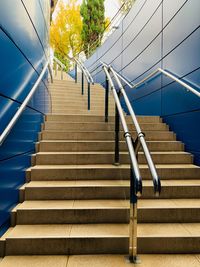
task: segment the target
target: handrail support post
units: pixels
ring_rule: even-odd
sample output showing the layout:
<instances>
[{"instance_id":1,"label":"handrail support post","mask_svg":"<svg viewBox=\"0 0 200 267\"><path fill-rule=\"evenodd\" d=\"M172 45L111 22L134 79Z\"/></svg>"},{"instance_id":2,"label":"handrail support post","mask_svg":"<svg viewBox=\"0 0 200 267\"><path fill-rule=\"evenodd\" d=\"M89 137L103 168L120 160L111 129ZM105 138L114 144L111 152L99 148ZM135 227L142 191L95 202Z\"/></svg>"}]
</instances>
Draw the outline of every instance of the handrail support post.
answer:
<instances>
[{"instance_id":1,"label":"handrail support post","mask_svg":"<svg viewBox=\"0 0 200 267\"><path fill-rule=\"evenodd\" d=\"M138 153L141 146L140 140L138 136L137 137L135 140L135 142L132 138L133 145L135 152L137 160L138 158Z\"/></svg>"},{"instance_id":2,"label":"handrail support post","mask_svg":"<svg viewBox=\"0 0 200 267\"><path fill-rule=\"evenodd\" d=\"M107 76L106 77L106 81L105 96L105 122L108 122L108 116L109 102L109 82Z\"/></svg>"},{"instance_id":3,"label":"handrail support post","mask_svg":"<svg viewBox=\"0 0 200 267\"><path fill-rule=\"evenodd\" d=\"M55 70L55 76L57 76L57 68L58 66L56 61Z\"/></svg>"},{"instance_id":4,"label":"handrail support post","mask_svg":"<svg viewBox=\"0 0 200 267\"><path fill-rule=\"evenodd\" d=\"M84 95L84 74L82 70L82 95Z\"/></svg>"},{"instance_id":5,"label":"handrail support post","mask_svg":"<svg viewBox=\"0 0 200 267\"><path fill-rule=\"evenodd\" d=\"M131 164L130 171L130 213L129 232L129 260L131 263L138 264L141 262L138 257L137 254L137 218L138 220L137 213L137 203L138 199L136 193L135 182L135 178L132 166Z\"/></svg>"},{"instance_id":6,"label":"handrail support post","mask_svg":"<svg viewBox=\"0 0 200 267\"><path fill-rule=\"evenodd\" d=\"M63 67L61 67L61 80L63 80Z\"/></svg>"},{"instance_id":7,"label":"handrail support post","mask_svg":"<svg viewBox=\"0 0 200 267\"><path fill-rule=\"evenodd\" d=\"M77 83L78 79L78 64L76 62L75 67L75 83Z\"/></svg>"},{"instance_id":8,"label":"handrail support post","mask_svg":"<svg viewBox=\"0 0 200 267\"><path fill-rule=\"evenodd\" d=\"M117 104L115 107L115 158L114 165L119 166L120 164L119 148L119 139L120 121L119 110L118 112ZM120 91L116 94L118 94L118 98L120 99Z\"/></svg>"},{"instance_id":9,"label":"handrail support post","mask_svg":"<svg viewBox=\"0 0 200 267\"><path fill-rule=\"evenodd\" d=\"M90 106L90 88L91 90L90 86L90 82L88 82L88 109L89 111L91 107Z\"/></svg>"}]
</instances>

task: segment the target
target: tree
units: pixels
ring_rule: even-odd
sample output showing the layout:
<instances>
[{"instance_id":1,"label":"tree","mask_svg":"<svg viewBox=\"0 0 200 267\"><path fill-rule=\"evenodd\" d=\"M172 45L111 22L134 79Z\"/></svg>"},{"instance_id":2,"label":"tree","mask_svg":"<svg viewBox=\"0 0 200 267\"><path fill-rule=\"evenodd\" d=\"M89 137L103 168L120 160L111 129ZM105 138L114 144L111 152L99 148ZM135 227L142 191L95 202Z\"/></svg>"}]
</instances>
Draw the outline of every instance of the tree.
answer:
<instances>
[{"instance_id":1,"label":"tree","mask_svg":"<svg viewBox=\"0 0 200 267\"><path fill-rule=\"evenodd\" d=\"M55 9L56 5L58 1L59 0L51 0L51 18L52 20L52 15Z\"/></svg>"},{"instance_id":2,"label":"tree","mask_svg":"<svg viewBox=\"0 0 200 267\"><path fill-rule=\"evenodd\" d=\"M82 41L83 45L83 49L86 55L86 57L89 57L92 53L101 43L102 38L104 33L105 27L106 22L104 12L105 14L104 0L83 0L80 11L81 11L81 15L83 19L83 26L81 34Z\"/></svg>"},{"instance_id":3,"label":"tree","mask_svg":"<svg viewBox=\"0 0 200 267\"><path fill-rule=\"evenodd\" d=\"M131 8L136 0L119 0L120 4L123 5L122 11L125 13L127 13Z\"/></svg>"},{"instance_id":4,"label":"tree","mask_svg":"<svg viewBox=\"0 0 200 267\"><path fill-rule=\"evenodd\" d=\"M77 4L77 0L72 0L68 2L70 3L65 4L60 0L58 8L58 13L54 21L52 21L50 32L50 42L53 49L55 53L59 58L64 63L68 57L73 57L81 51L82 40L81 39L82 22L80 14L80 5Z\"/></svg>"}]
</instances>

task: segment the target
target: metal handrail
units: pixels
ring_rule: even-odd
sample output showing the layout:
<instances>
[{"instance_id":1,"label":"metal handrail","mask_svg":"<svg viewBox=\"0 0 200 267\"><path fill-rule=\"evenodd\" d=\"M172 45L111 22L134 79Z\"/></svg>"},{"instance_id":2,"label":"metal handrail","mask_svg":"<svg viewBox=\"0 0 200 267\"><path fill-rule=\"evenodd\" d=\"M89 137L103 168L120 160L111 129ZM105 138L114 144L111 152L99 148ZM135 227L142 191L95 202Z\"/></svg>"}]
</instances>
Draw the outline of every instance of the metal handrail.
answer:
<instances>
[{"instance_id":1,"label":"metal handrail","mask_svg":"<svg viewBox=\"0 0 200 267\"><path fill-rule=\"evenodd\" d=\"M64 70L65 66L58 58L54 56L54 59Z\"/></svg>"},{"instance_id":2,"label":"metal handrail","mask_svg":"<svg viewBox=\"0 0 200 267\"><path fill-rule=\"evenodd\" d=\"M155 194L159 195L161 191L161 186L160 179L158 175L154 164L150 153L145 139L145 135L142 131L139 124L136 116L128 97L117 75L116 71L110 66L109 68L115 79L119 87L119 89L123 96L127 107L129 111L134 125L137 133L137 138L141 145L148 164L152 177L153 181L154 189Z\"/></svg>"},{"instance_id":3,"label":"metal handrail","mask_svg":"<svg viewBox=\"0 0 200 267\"><path fill-rule=\"evenodd\" d=\"M77 58L73 58L73 60L74 60L76 64L75 69L75 81L77 84L78 77L77 79L78 75L78 65L82 72L82 95L84 95L84 77L85 75L88 85L87 89L88 93L87 95L88 99L88 110L90 110L91 104L90 106L91 99L90 94L91 84L94 84L94 80L93 80L92 76L88 70L81 61L80 62Z\"/></svg>"},{"instance_id":4,"label":"metal handrail","mask_svg":"<svg viewBox=\"0 0 200 267\"><path fill-rule=\"evenodd\" d=\"M0 136L0 145L2 145L8 135L24 110L34 94L43 77L49 66L49 60L45 65L41 73L36 82L27 96L20 107L19 107L17 111L8 124Z\"/></svg>"},{"instance_id":5,"label":"metal handrail","mask_svg":"<svg viewBox=\"0 0 200 267\"><path fill-rule=\"evenodd\" d=\"M83 63L79 60L76 58L74 58L74 60L79 67L83 72L88 82L89 83L95 84L94 83L94 81L90 73Z\"/></svg>"},{"instance_id":6,"label":"metal handrail","mask_svg":"<svg viewBox=\"0 0 200 267\"><path fill-rule=\"evenodd\" d=\"M135 263L138 263L137 250L137 196L142 194L142 181L136 155L135 153L133 140L128 128L120 101L119 97L117 92L110 74L110 70L104 65L103 64L103 69L106 75L107 83L110 84L111 90L113 94L116 106L116 118L119 116L121 120L122 125L124 132L124 137L125 137L128 148L130 159L131 164L130 187L130 221L129 225L130 229L129 234L129 260ZM116 125L117 123L117 119L116 119Z\"/></svg>"},{"instance_id":7,"label":"metal handrail","mask_svg":"<svg viewBox=\"0 0 200 267\"><path fill-rule=\"evenodd\" d=\"M109 72L105 66L103 66L104 72L105 72L110 84L112 92L114 97L115 103L117 107L121 121L124 132L124 136L126 139L127 144L131 161L131 162L134 172L136 180L136 194L142 194L142 181L140 173L139 168L134 150L133 145L132 138L127 125L123 111L117 92L111 77Z\"/></svg>"},{"instance_id":8,"label":"metal handrail","mask_svg":"<svg viewBox=\"0 0 200 267\"><path fill-rule=\"evenodd\" d=\"M84 64L81 62L83 61L81 61L77 59L77 60L82 67L83 68L85 69L86 73L87 73L91 83L94 84L94 82L93 78L91 74Z\"/></svg>"},{"instance_id":9,"label":"metal handrail","mask_svg":"<svg viewBox=\"0 0 200 267\"><path fill-rule=\"evenodd\" d=\"M120 74L115 70L113 69L116 73L116 75L132 89L136 88L143 84L148 80L154 76L158 73L162 73L166 76L170 78L181 85L194 94L199 97L200 97L200 92L195 89L191 86L187 84L187 83L183 81L179 78L178 78L173 74L172 74L168 71L161 68L157 68L157 69L153 71L153 72L148 75L143 79L137 83L136 84L132 84L129 80ZM108 64L102 62L105 66L110 67Z\"/></svg>"},{"instance_id":10,"label":"metal handrail","mask_svg":"<svg viewBox=\"0 0 200 267\"><path fill-rule=\"evenodd\" d=\"M61 68L61 78L63 81L63 71L66 67L65 66L58 58L54 56L53 59ZM55 75L57 75L57 66L56 64Z\"/></svg>"}]
</instances>

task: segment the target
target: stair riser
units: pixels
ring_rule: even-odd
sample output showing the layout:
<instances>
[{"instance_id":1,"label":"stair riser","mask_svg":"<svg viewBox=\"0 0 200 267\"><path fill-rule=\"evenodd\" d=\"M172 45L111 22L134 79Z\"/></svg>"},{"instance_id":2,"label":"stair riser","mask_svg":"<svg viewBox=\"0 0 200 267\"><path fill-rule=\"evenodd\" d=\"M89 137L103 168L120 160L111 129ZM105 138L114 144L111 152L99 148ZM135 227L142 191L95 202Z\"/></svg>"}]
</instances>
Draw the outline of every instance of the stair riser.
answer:
<instances>
[{"instance_id":1,"label":"stair riser","mask_svg":"<svg viewBox=\"0 0 200 267\"><path fill-rule=\"evenodd\" d=\"M82 83L83 82L77 83L69 82L69 85L68 82L64 82L64 84L61 82L63 81L59 82L56 81L56 83L50 84L49 88L51 89L49 90L62 91L69 92L67 91L75 92L80 91L81 93ZM93 85L90 86L91 92L104 92L105 90L104 88L99 86ZM86 94L88 85L87 83L84 83L85 92Z\"/></svg>"},{"instance_id":2,"label":"stair riser","mask_svg":"<svg viewBox=\"0 0 200 267\"><path fill-rule=\"evenodd\" d=\"M54 103L53 101L52 106L53 107L62 110L69 110L74 109L72 110L82 109L83 107L86 108L88 107L88 102L86 101L82 101L82 103L76 103L76 102L72 100L68 103L63 103L61 99L59 102L59 104ZM104 109L104 102L98 102L94 101L90 106L93 109L100 109L105 112ZM111 106L110 104L109 110L114 110L115 107L113 103Z\"/></svg>"},{"instance_id":3,"label":"stair riser","mask_svg":"<svg viewBox=\"0 0 200 267\"><path fill-rule=\"evenodd\" d=\"M92 114L101 116L105 113L104 112L103 110L97 110L91 109L90 111L86 108L82 109L72 110L66 110L52 109L52 112L58 114L70 114L74 113L72 114L77 114L78 117L80 114L85 115L83 114L88 115L86 114L90 115L92 112ZM114 111L109 113L112 114L110 115L114 114Z\"/></svg>"},{"instance_id":4,"label":"stair riser","mask_svg":"<svg viewBox=\"0 0 200 267\"><path fill-rule=\"evenodd\" d=\"M86 152L91 151L89 152L102 151L107 151L111 152L115 150L115 147L114 142L107 142L103 143L93 142L86 142L86 141L82 143L73 142L65 143L66 142L54 143L50 143L52 142L46 143L42 142L39 144L39 148L38 152ZM170 151L183 151L184 148L182 144L177 142L178 143L150 143L148 142L147 144L150 151L152 152L157 151L161 151L165 152ZM127 151L127 146L125 142L121 143L120 144L120 151Z\"/></svg>"},{"instance_id":5,"label":"stair riser","mask_svg":"<svg viewBox=\"0 0 200 267\"><path fill-rule=\"evenodd\" d=\"M76 102L77 100L80 101L80 100L87 101L87 95L82 96L81 94L77 93L78 94L62 93L51 93L53 101L66 101L66 98L69 102ZM96 102L97 101L101 101L103 104L105 101L105 96L103 95L91 93L90 97L91 101L91 104Z\"/></svg>"},{"instance_id":6,"label":"stair riser","mask_svg":"<svg viewBox=\"0 0 200 267\"><path fill-rule=\"evenodd\" d=\"M130 172L129 168L123 169L125 168L114 168L116 169L111 168L101 169L103 168L94 169L89 167L83 169L79 168L57 169L33 169L31 172L31 180L36 181L44 180L48 181L55 180L67 180L71 179L72 180L83 179L87 180L88 179L108 179L112 179L121 180L119 179L129 180L130 176ZM184 168L180 169L165 169L164 167L161 169L157 169L158 175L163 179L199 179L200 175L200 169L195 168L187 169ZM148 169L141 169L140 172L143 179L151 179L151 176Z\"/></svg>"},{"instance_id":7,"label":"stair riser","mask_svg":"<svg viewBox=\"0 0 200 267\"><path fill-rule=\"evenodd\" d=\"M43 188L39 187L33 188L26 187L25 192L21 190L24 200L82 200L105 199L129 199L129 194L130 190L129 187L98 187L93 186L89 187L86 186L82 187L69 187ZM181 198L185 199L186 198L190 199L199 198L200 192L200 186L162 186L162 192L159 198L162 199L166 199L170 198L177 199ZM143 190L142 199L155 199L156 197L153 191L153 185L147 187L143 185Z\"/></svg>"},{"instance_id":8,"label":"stair riser","mask_svg":"<svg viewBox=\"0 0 200 267\"><path fill-rule=\"evenodd\" d=\"M44 126L44 129L47 130L71 130L69 131L77 130L82 131L80 130L93 131L113 131L115 130L115 126L114 124L94 123L74 123L70 124L52 123L48 123L46 122ZM142 129L142 130L155 131L163 131L168 130L168 127L164 124L142 124L140 125ZM129 129L129 130L134 131L135 129L136 128L132 125L128 125Z\"/></svg>"},{"instance_id":9,"label":"stair riser","mask_svg":"<svg viewBox=\"0 0 200 267\"><path fill-rule=\"evenodd\" d=\"M78 237L74 238L61 238L42 238L32 239L28 238L18 239L7 239L6 250L6 255L68 255L97 254L128 254L128 245L129 241L128 237L121 237L115 238L111 237L103 238L88 237L87 239ZM200 253L200 245L199 247L200 238L188 237L143 237L145 238L138 237L138 253L144 254L145 253L164 253L162 254L171 253Z\"/></svg>"},{"instance_id":10,"label":"stair riser","mask_svg":"<svg viewBox=\"0 0 200 267\"><path fill-rule=\"evenodd\" d=\"M69 88L64 87L60 88L51 88L50 91L52 95L61 95L61 94L73 97L73 96L82 97L87 97L88 92L88 88L85 87L84 93L82 96L82 87L73 87ZM95 89L91 88L90 90L90 94L94 96L99 97L105 98L105 94L104 90ZM112 97L110 93L110 97L113 101L113 95ZM64 99L67 100L67 98Z\"/></svg>"},{"instance_id":11,"label":"stair riser","mask_svg":"<svg viewBox=\"0 0 200 267\"><path fill-rule=\"evenodd\" d=\"M84 109L88 107L88 104L86 103L75 104L71 103L70 104L68 103L64 104L66 103L60 103L58 104L53 102L52 104L52 108L56 109L69 110L74 110L81 109L85 108ZM104 103L101 103L95 102L95 104L91 104L90 108L96 110L100 110L104 109ZM110 106L111 110L114 110L114 105L112 105ZM61 107L62 105L62 109Z\"/></svg>"},{"instance_id":12,"label":"stair riser","mask_svg":"<svg viewBox=\"0 0 200 267\"><path fill-rule=\"evenodd\" d=\"M108 140L115 140L114 132L56 132L45 131L41 133L42 139L43 140ZM175 140L175 136L173 133L169 132L146 132L146 136L145 139L149 141L170 141ZM124 136L122 132L120 134L120 140L124 140ZM133 137L137 134L134 132L132 132L133 136Z\"/></svg>"},{"instance_id":13,"label":"stair riser","mask_svg":"<svg viewBox=\"0 0 200 267\"><path fill-rule=\"evenodd\" d=\"M104 154L98 155L100 154L81 154L79 155L75 153L73 154L66 155L62 154L42 155L37 154L36 156L36 160L35 165L51 165L80 164L113 164L115 161L115 157L114 155ZM191 164L192 162L192 158L189 154L180 155L176 154L170 155L153 155L152 153L152 158L155 164ZM130 163L130 157L128 154L124 155L120 154L120 163L122 164L126 164ZM144 155L139 155L139 164L146 164L146 159Z\"/></svg>"},{"instance_id":14,"label":"stair riser","mask_svg":"<svg viewBox=\"0 0 200 267\"><path fill-rule=\"evenodd\" d=\"M72 107L66 108L52 107L52 111L53 113L70 114L86 114L86 112L90 112L90 114L93 113L97 115L103 115L104 113L104 109L101 107L93 107L91 106L89 111L86 105L85 107L71 108ZM110 111L111 116L113 113L114 115L114 110L116 109L112 108Z\"/></svg>"},{"instance_id":15,"label":"stair riser","mask_svg":"<svg viewBox=\"0 0 200 267\"><path fill-rule=\"evenodd\" d=\"M17 210L17 219L16 223L19 224L75 224L102 223L129 223L129 208L123 208L107 209L101 208L103 209L80 209L76 210L72 209L66 210ZM162 208L158 209L154 208L138 208L138 223L179 223L180 221L183 223L195 223L199 222L200 218L200 208L187 208L176 208L172 209L168 208Z\"/></svg>"},{"instance_id":16,"label":"stair riser","mask_svg":"<svg viewBox=\"0 0 200 267\"><path fill-rule=\"evenodd\" d=\"M80 121L87 122L104 122L105 118L104 116L97 116L91 115L93 116L87 116L81 115L77 117L78 116L70 115L61 115L52 114L46 115L46 121L63 122L76 122L74 121L82 122ZM156 116L148 116L140 117L142 116L137 116L137 119L139 123L158 123L162 121L160 117ZM108 120L114 122L115 120L115 116L109 116ZM126 121L130 123L132 122L132 120L130 116L126 116Z\"/></svg>"},{"instance_id":17,"label":"stair riser","mask_svg":"<svg viewBox=\"0 0 200 267\"><path fill-rule=\"evenodd\" d=\"M69 101L64 99L59 99L61 100L55 99L51 102L55 105L61 106L61 102L63 106L74 105L76 105L78 107L80 105L89 103L88 102L86 96L84 99L80 99L80 97L77 101L77 99L69 103ZM95 102L97 104L104 106L105 102L105 100L101 99L94 99L91 103L92 106L94 103ZM114 101L110 100L109 101L109 108L111 105L115 105Z\"/></svg>"}]
</instances>

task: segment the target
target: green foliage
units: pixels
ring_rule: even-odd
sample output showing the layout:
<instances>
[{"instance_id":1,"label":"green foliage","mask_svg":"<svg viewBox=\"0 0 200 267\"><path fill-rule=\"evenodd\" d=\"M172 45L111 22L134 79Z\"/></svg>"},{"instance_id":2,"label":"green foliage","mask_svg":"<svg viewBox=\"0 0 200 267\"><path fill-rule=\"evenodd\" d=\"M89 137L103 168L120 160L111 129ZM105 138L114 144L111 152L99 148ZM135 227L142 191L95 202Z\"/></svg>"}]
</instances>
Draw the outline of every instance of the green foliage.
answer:
<instances>
[{"instance_id":1,"label":"green foliage","mask_svg":"<svg viewBox=\"0 0 200 267\"><path fill-rule=\"evenodd\" d=\"M63 58L62 54L61 56L59 52L55 51L54 53L56 58L59 59L60 62L64 65L65 65L65 71L68 71L70 67L70 61L67 57Z\"/></svg>"},{"instance_id":2,"label":"green foliage","mask_svg":"<svg viewBox=\"0 0 200 267\"><path fill-rule=\"evenodd\" d=\"M120 4L123 5L122 11L125 13L127 13L131 8L136 0L119 0Z\"/></svg>"},{"instance_id":3,"label":"green foliage","mask_svg":"<svg viewBox=\"0 0 200 267\"><path fill-rule=\"evenodd\" d=\"M80 13L80 7L78 4L78 0L71 0L67 4L62 0L58 2L58 12L56 18L52 21L50 31L50 42L53 49L58 59L66 65L66 67L69 65L68 60L69 55L73 56L73 57L81 51L82 47L81 33L82 27L82 21Z\"/></svg>"},{"instance_id":4,"label":"green foliage","mask_svg":"<svg viewBox=\"0 0 200 267\"><path fill-rule=\"evenodd\" d=\"M101 43L101 42L105 28L105 24L106 22L104 12L105 14L104 0L83 0L80 11L83 19L83 26L81 34L82 41L83 45L83 49L87 57L89 57L92 53Z\"/></svg>"}]
</instances>

